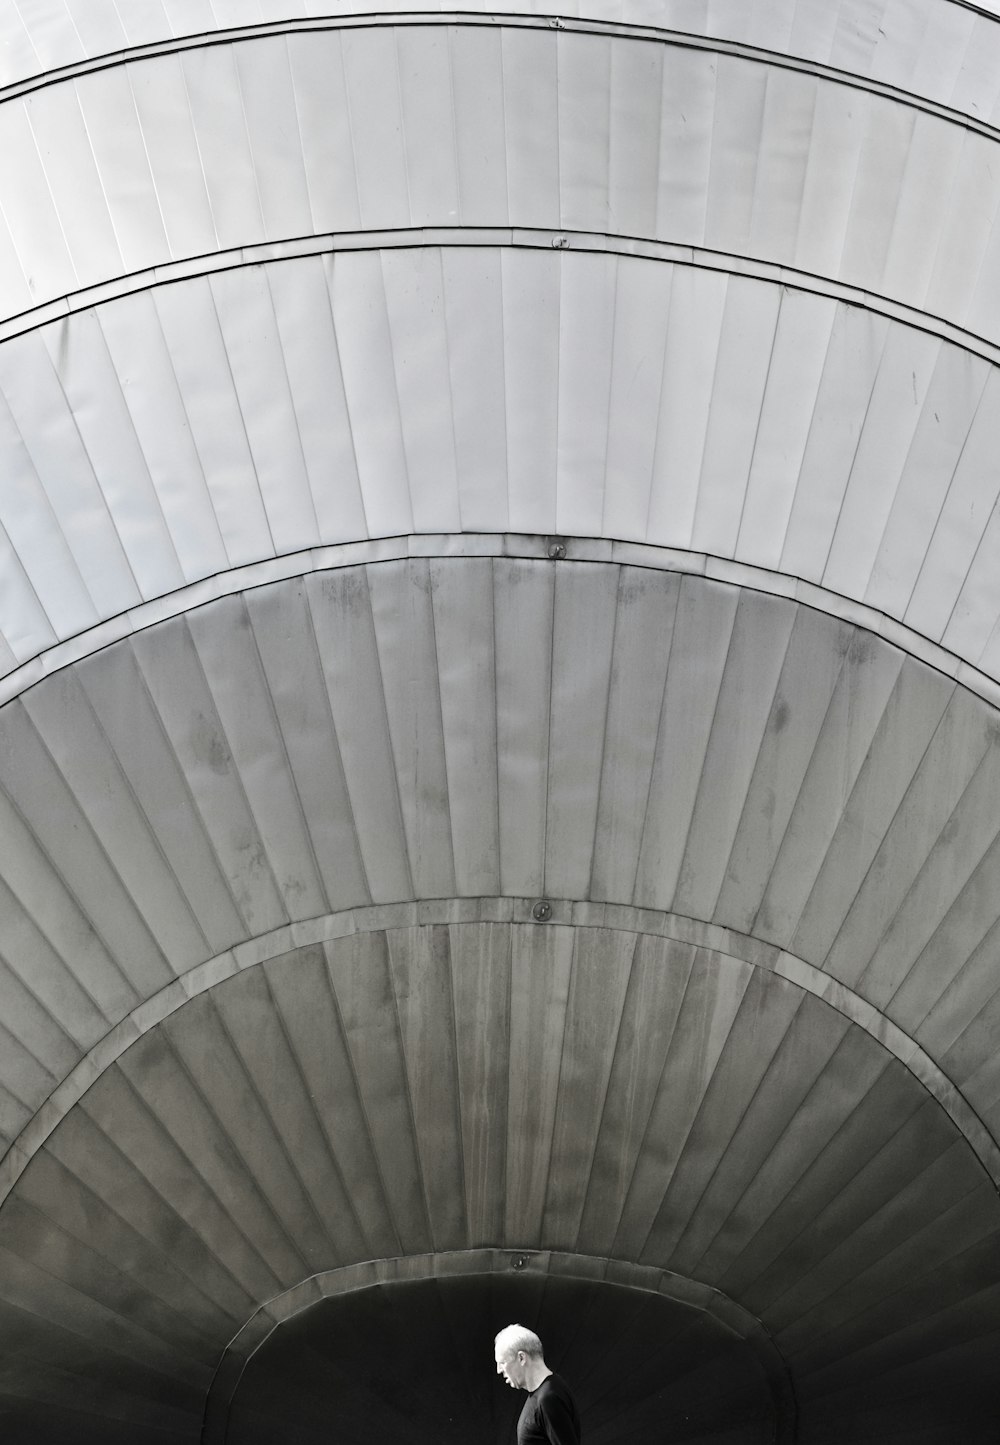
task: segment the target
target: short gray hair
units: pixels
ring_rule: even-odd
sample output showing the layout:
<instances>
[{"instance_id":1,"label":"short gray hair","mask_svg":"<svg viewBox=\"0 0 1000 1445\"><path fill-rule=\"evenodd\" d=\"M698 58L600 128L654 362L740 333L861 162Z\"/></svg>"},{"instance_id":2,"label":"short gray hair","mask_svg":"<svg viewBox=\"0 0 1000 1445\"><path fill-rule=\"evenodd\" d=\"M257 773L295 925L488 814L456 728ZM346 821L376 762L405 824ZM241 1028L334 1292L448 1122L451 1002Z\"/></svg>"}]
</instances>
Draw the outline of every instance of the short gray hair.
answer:
<instances>
[{"instance_id":1,"label":"short gray hair","mask_svg":"<svg viewBox=\"0 0 1000 1445\"><path fill-rule=\"evenodd\" d=\"M495 1349L501 1359L518 1352L522 1352L528 1356L541 1358L543 1353L541 1341L533 1331L519 1324L511 1324L500 1331L495 1338Z\"/></svg>"}]
</instances>

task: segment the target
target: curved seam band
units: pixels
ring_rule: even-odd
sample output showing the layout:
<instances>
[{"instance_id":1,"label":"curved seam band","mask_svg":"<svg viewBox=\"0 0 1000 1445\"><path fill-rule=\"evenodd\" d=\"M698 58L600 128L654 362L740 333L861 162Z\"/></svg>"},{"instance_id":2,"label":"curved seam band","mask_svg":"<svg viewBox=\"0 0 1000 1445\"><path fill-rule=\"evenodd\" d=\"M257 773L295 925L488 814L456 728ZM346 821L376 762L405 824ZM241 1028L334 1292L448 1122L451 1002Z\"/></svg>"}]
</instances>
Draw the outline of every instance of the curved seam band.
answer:
<instances>
[{"instance_id":1,"label":"curved seam band","mask_svg":"<svg viewBox=\"0 0 1000 1445\"><path fill-rule=\"evenodd\" d=\"M85 1054L24 1126L0 1161L0 1206L37 1152L93 1084L132 1044L191 1000L244 971L293 952L361 934L408 929L418 926L505 923L529 926L591 928L669 939L763 969L824 1002L866 1033L897 1060L946 1113L996 1187L1000 1185L1000 1146L968 1100L927 1052L901 1028L857 992L817 967L777 946L727 928L675 914L627 905L547 899L551 912L543 925L533 921L534 899L504 895L438 899L361 906L286 925L232 947L187 971L134 1009Z\"/></svg>"},{"instance_id":2,"label":"curved seam band","mask_svg":"<svg viewBox=\"0 0 1000 1445\"><path fill-rule=\"evenodd\" d=\"M388 1284L509 1272L593 1282L656 1294L712 1317L728 1332L743 1340L753 1351L767 1380L774 1407L776 1445L792 1445L797 1411L792 1375L782 1352L760 1318L715 1287L668 1270L613 1259L563 1251L506 1247L440 1251L435 1253L365 1261L312 1275L259 1307L228 1344L220 1357L207 1397L201 1437L202 1445L225 1445L228 1412L247 1364L275 1330L319 1301Z\"/></svg>"},{"instance_id":3,"label":"curved seam band","mask_svg":"<svg viewBox=\"0 0 1000 1445\"><path fill-rule=\"evenodd\" d=\"M47 647L0 678L0 708L62 670L158 624L237 593L320 572L417 558L512 558L547 561L551 538L543 534L465 533L419 533L318 546L266 558L214 574L116 614ZM637 541L560 534L566 560L680 573L781 597L867 631L944 676L993 707L1000 707L1000 681L960 656L876 608L802 578L713 554Z\"/></svg>"},{"instance_id":4,"label":"curved seam band","mask_svg":"<svg viewBox=\"0 0 1000 1445\"><path fill-rule=\"evenodd\" d=\"M944 318L880 293L780 263L689 244L607 233L524 226L494 227L419 227L330 233L262 242L155 265L61 295L0 321L0 343L68 319L81 312L162 287L251 267L319 256L399 249L442 248L492 248L569 251L575 253L622 256L747 277L866 310L949 343L994 365L1000 363L1000 344Z\"/></svg>"},{"instance_id":5,"label":"curved seam band","mask_svg":"<svg viewBox=\"0 0 1000 1445\"><path fill-rule=\"evenodd\" d=\"M1000 140L1000 129L963 111L931 100L928 96L797 55L713 36L612 20L568 16L455 10L448 12L403 11L271 21L177 37L112 51L0 86L0 104L84 76L167 55L270 37L349 29L411 28L430 25L547 30L626 38L735 57L815 77L892 100L994 140ZM977 14L1000 24L1000 16L977 10Z\"/></svg>"}]
</instances>

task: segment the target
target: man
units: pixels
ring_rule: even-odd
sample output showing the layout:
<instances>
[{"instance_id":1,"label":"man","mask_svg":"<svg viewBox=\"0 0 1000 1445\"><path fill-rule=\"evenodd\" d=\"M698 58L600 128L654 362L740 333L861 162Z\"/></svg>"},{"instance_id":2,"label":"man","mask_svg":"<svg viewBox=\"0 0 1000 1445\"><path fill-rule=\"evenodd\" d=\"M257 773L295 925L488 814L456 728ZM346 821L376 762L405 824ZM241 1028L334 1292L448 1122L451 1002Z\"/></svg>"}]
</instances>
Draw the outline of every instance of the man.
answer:
<instances>
[{"instance_id":1,"label":"man","mask_svg":"<svg viewBox=\"0 0 1000 1445\"><path fill-rule=\"evenodd\" d=\"M528 1391L528 1398L522 1409L517 1426L517 1445L580 1445L581 1435L579 1415L573 1398L565 1382L548 1368L544 1360L541 1342L536 1334L521 1325L513 1324L498 1332L495 1341L495 1357L497 1372L502 1375L510 1387Z\"/></svg>"}]
</instances>

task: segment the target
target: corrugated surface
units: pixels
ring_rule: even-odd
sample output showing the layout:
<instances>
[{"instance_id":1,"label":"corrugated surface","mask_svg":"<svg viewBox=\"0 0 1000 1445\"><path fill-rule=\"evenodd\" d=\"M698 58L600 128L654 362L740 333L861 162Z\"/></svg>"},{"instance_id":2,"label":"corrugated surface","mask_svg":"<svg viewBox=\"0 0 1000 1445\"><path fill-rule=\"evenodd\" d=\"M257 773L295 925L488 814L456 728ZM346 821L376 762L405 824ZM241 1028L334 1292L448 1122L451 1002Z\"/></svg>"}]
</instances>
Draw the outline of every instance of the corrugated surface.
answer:
<instances>
[{"instance_id":1,"label":"corrugated surface","mask_svg":"<svg viewBox=\"0 0 1000 1445\"><path fill-rule=\"evenodd\" d=\"M8 549L3 606L7 670L84 627L228 568L324 544L410 532L515 531L610 537L704 552L800 577L893 616L996 678L1000 664L998 481L999 413L996 367L952 344L859 308L760 280L639 258L458 246L304 258L180 283L105 305L0 346L0 444L10 480L0 497L0 522Z\"/></svg>"}]
</instances>

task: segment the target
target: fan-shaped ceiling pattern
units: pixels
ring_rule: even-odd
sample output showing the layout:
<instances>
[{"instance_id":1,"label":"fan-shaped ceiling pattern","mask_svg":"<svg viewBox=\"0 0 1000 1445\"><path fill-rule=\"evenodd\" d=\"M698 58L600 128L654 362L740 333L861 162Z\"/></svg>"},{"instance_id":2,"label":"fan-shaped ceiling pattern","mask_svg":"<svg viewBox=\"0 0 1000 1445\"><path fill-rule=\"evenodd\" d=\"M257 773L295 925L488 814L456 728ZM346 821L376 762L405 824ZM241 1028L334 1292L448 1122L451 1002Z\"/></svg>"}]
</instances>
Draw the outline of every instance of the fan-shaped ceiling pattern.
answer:
<instances>
[{"instance_id":1,"label":"fan-shaped ceiling pattern","mask_svg":"<svg viewBox=\"0 0 1000 1445\"><path fill-rule=\"evenodd\" d=\"M490 1336L517 1310L538 1326L581 1397L588 1441L983 1442L993 1437L1000 1165L1000 713L1000 404L1000 26L989 10L941 0L591 6L576 15L340 11L326 4L12 2L0 6L0 1197L0 1423L13 1445L299 1441L485 1434L510 1439L510 1400L490 1394ZM424 1387L434 1377L463 1403L443 1418ZM415 1345L373 1362L373 1329Z\"/></svg>"}]
</instances>

